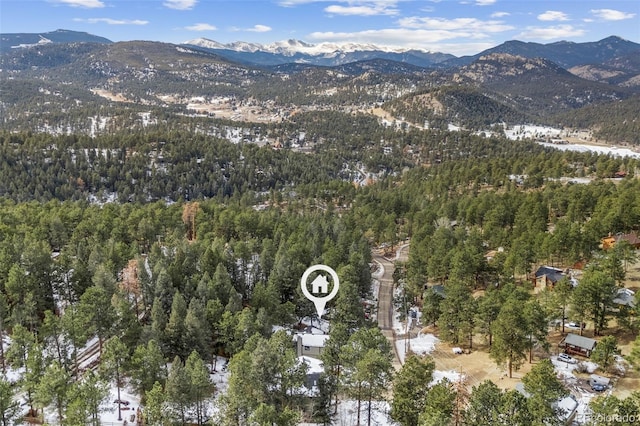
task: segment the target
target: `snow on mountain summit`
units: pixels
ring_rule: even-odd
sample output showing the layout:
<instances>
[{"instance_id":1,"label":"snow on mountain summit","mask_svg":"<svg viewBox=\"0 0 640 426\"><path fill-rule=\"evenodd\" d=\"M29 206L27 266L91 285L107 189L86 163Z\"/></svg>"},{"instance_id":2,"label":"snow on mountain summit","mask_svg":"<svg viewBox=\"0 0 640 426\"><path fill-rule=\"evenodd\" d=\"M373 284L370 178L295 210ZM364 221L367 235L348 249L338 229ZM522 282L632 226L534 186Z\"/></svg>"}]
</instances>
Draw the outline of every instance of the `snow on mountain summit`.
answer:
<instances>
[{"instance_id":1,"label":"snow on mountain summit","mask_svg":"<svg viewBox=\"0 0 640 426\"><path fill-rule=\"evenodd\" d=\"M376 51L402 53L408 50L370 44L348 43L335 43L325 42L317 44L313 44L294 39L285 40L263 45L257 43L239 42L241 41L225 44L204 38L198 38L183 43L211 49L223 49L241 52L265 52L290 56L300 53L315 56L363 51ZM427 52L425 49L420 51Z\"/></svg>"}]
</instances>

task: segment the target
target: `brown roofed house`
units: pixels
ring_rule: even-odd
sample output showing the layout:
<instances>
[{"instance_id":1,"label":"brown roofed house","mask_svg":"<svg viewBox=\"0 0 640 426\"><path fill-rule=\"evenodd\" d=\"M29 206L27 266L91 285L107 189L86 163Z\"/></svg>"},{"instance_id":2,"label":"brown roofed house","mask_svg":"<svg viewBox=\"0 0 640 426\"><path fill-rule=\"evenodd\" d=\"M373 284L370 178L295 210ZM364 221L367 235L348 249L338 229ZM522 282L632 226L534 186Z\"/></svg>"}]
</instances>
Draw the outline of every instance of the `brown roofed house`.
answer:
<instances>
[{"instance_id":1,"label":"brown roofed house","mask_svg":"<svg viewBox=\"0 0 640 426\"><path fill-rule=\"evenodd\" d=\"M617 234L606 237L601 240L603 250L607 250L613 248L615 244L622 241L626 241L635 249L640 249L640 239L636 233L617 233Z\"/></svg>"}]
</instances>

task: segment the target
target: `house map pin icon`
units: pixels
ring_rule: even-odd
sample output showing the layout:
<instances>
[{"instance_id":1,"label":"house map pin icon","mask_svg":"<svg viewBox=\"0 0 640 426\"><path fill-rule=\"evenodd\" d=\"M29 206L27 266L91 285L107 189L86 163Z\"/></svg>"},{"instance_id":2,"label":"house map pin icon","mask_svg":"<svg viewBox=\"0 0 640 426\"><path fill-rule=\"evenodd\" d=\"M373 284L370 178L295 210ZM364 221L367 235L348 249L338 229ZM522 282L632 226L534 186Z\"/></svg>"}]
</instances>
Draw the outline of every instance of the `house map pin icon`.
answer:
<instances>
[{"instance_id":1,"label":"house map pin icon","mask_svg":"<svg viewBox=\"0 0 640 426\"><path fill-rule=\"evenodd\" d=\"M301 288L303 293L307 299L314 303L319 318L321 318L327 302L333 299L337 294L339 287L339 279L337 273L331 268L325 265L318 264L310 267L303 273L301 280ZM310 275L316 271L324 271L330 275L333 283L333 287L331 291L328 295L321 297L313 295L307 287L307 282ZM311 282L313 293L327 293L328 285L327 276L320 274Z\"/></svg>"}]
</instances>

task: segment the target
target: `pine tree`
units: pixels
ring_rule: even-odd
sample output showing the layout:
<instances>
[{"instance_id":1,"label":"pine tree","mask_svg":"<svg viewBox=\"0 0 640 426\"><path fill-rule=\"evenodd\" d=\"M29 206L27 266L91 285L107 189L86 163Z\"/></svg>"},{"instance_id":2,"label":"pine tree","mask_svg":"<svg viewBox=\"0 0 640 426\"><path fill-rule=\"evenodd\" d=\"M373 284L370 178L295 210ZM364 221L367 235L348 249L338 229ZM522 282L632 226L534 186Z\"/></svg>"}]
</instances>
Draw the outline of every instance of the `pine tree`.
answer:
<instances>
[{"instance_id":1,"label":"pine tree","mask_svg":"<svg viewBox=\"0 0 640 426\"><path fill-rule=\"evenodd\" d=\"M492 426L499 423L501 411L501 407L503 403L503 395L502 390L498 388L495 384L489 380L485 380L477 386L474 386L469 400L469 405L463 416L465 424L471 424L479 426Z\"/></svg>"},{"instance_id":2,"label":"pine tree","mask_svg":"<svg viewBox=\"0 0 640 426\"><path fill-rule=\"evenodd\" d=\"M107 384L95 373L89 370L83 376L80 381L74 383L70 391L69 403L65 411L65 419L68 425L77 425L82 424L96 426L100 426L100 420L101 404L106 401L109 396L109 389Z\"/></svg>"},{"instance_id":3,"label":"pine tree","mask_svg":"<svg viewBox=\"0 0 640 426\"><path fill-rule=\"evenodd\" d=\"M0 293L0 363L1 369L3 374L6 374L6 364L4 342L4 337L6 322L9 316L9 308L7 302L6 297L4 293Z\"/></svg>"},{"instance_id":4,"label":"pine tree","mask_svg":"<svg viewBox=\"0 0 640 426\"><path fill-rule=\"evenodd\" d=\"M111 295L102 286L94 285L86 290L84 294L81 296L78 308L78 313L85 328L90 333L94 333L98 336L99 346L99 354L102 355L103 344L104 340L110 336L114 324L116 320L116 314L111 302Z\"/></svg>"},{"instance_id":5,"label":"pine tree","mask_svg":"<svg viewBox=\"0 0 640 426\"><path fill-rule=\"evenodd\" d=\"M441 314L437 322L440 333L443 340L456 344L458 343L460 338L466 338L471 349L472 345L472 339L474 327L476 307L477 305L471 294L470 289L465 284L453 280L448 283L446 293L446 297L440 305Z\"/></svg>"},{"instance_id":6,"label":"pine tree","mask_svg":"<svg viewBox=\"0 0 640 426\"><path fill-rule=\"evenodd\" d=\"M121 396L120 394L123 383L125 367L127 365L129 358L129 353L127 348L116 335L105 343L104 353L102 357L100 367L104 376L109 380L115 380L117 391L117 399L121 401ZM118 403L118 421L122 420L121 405L122 404Z\"/></svg>"},{"instance_id":7,"label":"pine tree","mask_svg":"<svg viewBox=\"0 0 640 426\"><path fill-rule=\"evenodd\" d=\"M613 301L617 287L614 278L607 273L594 267L589 267L585 270L579 285L573 290L572 303L576 311L583 311L586 315L590 316L594 324L594 334L599 335L602 330L607 326L608 321L612 314Z\"/></svg>"},{"instance_id":8,"label":"pine tree","mask_svg":"<svg viewBox=\"0 0 640 426\"><path fill-rule=\"evenodd\" d=\"M173 298L173 302L171 306L171 313L166 328L166 332L170 353L171 355L178 356L182 359L186 359L188 355L188 351L186 339L186 331L185 320L187 312L187 307L185 299L180 292L176 292Z\"/></svg>"},{"instance_id":9,"label":"pine tree","mask_svg":"<svg viewBox=\"0 0 640 426\"><path fill-rule=\"evenodd\" d=\"M525 390L530 396L527 401L530 412L534 418L534 422L542 424L552 424L557 421L558 409L553 405L561 397L567 393L563 385L559 380L556 375L553 365L549 359L545 359L532 367L531 371L526 374L522 380Z\"/></svg>"},{"instance_id":10,"label":"pine tree","mask_svg":"<svg viewBox=\"0 0 640 426\"><path fill-rule=\"evenodd\" d=\"M455 408L456 393L451 382L445 379L434 385L429 389L424 410L420 415L418 425L421 426L443 426L451 424Z\"/></svg>"},{"instance_id":11,"label":"pine tree","mask_svg":"<svg viewBox=\"0 0 640 426\"><path fill-rule=\"evenodd\" d=\"M528 300L524 306L524 316L529 337L528 341L529 353L529 363L533 363L533 350L536 345L539 345L546 350L549 346L547 341L548 327L548 321L543 308L537 300Z\"/></svg>"},{"instance_id":12,"label":"pine tree","mask_svg":"<svg viewBox=\"0 0 640 426\"><path fill-rule=\"evenodd\" d=\"M326 385L330 394L329 400L331 396L335 396L335 406L334 415L338 408L339 389L340 377L342 373L343 363L342 349L347 343L349 336L347 327L344 323L334 322L331 327L329 335L329 339L325 342L325 346L321 356L327 376L327 381Z\"/></svg>"},{"instance_id":13,"label":"pine tree","mask_svg":"<svg viewBox=\"0 0 640 426\"><path fill-rule=\"evenodd\" d=\"M506 301L492 326L494 339L490 351L490 357L495 360L497 364L506 364L511 379L514 366L517 370L526 357L526 353L529 343L529 337L526 327L526 322L523 313L520 301L512 297Z\"/></svg>"},{"instance_id":14,"label":"pine tree","mask_svg":"<svg viewBox=\"0 0 640 426\"><path fill-rule=\"evenodd\" d=\"M140 395L144 395L146 391L150 391L156 382L163 384L166 379L166 364L160 347L156 341L152 339L145 345L140 345L135 349L130 361L130 374L133 387L137 390Z\"/></svg>"},{"instance_id":15,"label":"pine tree","mask_svg":"<svg viewBox=\"0 0 640 426\"><path fill-rule=\"evenodd\" d=\"M393 382L393 397L390 415L393 420L404 426L412 426L417 424L421 412L423 412L426 405L426 399L429 391L428 384L433 380L433 372L435 368L435 362L429 357L421 357L414 355L409 355L402 368L396 375Z\"/></svg>"},{"instance_id":16,"label":"pine tree","mask_svg":"<svg viewBox=\"0 0 640 426\"><path fill-rule=\"evenodd\" d=\"M607 371L611 367L615 360L615 356L619 351L617 345L617 340L615 336L604 336L597 344L591 355L591 360L599 365L600 369Z\"/></svg>"},{"instance_id":17,"label":"pine tree","mask_svg":"<svg viewBox=\"0 0 640 426\"><path fill-rule=\"evenodd\" d=\"M209 372L203 361L197 351L192 351L188 358L185 367L190 383L190 393L192 401L192 405L195 406L196 420L198 425L202 425L207 415L207 407L206 400L213 392L213 385L210 381Z\"/></svg>"},{"instance_id":18,"label":"pine tree","mask_svg":"<svg viewBox=\"0 0 640 426\"><path fill-rule=\"evenodd\" d=\"M382 399L386 390L392 379L391 349L389 343L378 328L362 328L352 334L344 348L344 357L345 373L342 377L342 383L347 394L356 399L357 403L357 421L359 425L361 413L361 405L364 400L368 403L367 417L369 426L371 421L371 407L372 401Z\"/></svg>"},{"instance_id":19,"label":"pine tree","mask_svg":"<svg viewBox=\"0 0 640 426\"><path fill-rule=\"evenodd\" d=\"M143 413L145 424L163 426L168 424L167 412L165 408L166 395L162 386L159 382L155 382L151 389L145 392L144 396L145 404Z\"/></svg>"},{"instance_id":20,"label":"pine tree","mask_svg":"<svg viewBox=\"0 0 640 426\"><path fill-rule=\"evenodd\" d=\"M191 400L191 383L187 372L180 358L177 355L173 360L167 381L165 390L166 394L166 402L170 408L171 416L174 422L179 422L184 425L187 419L187 412L190 406Z\"/></svg>"},{"instance_id":21,"label":"pine tree","mask_svg":"<svg viewBox=\"0 0 640 426\"><path fill-rule=\"evenodd\" d=\"M14 389L10 382L0 377L0 426L11 426L18 423L17 422L21 414L20 404Z\"/></svg>"},{"instance_id":22,"label":"pine tree","mask_svg":"<svg viewBox=\"0 0 640 426\"><path fill-rule=\"evenodd\" d=\"M41 379L36 387L35 395L35 399L42 408L46 407L52 404L54 405L58 416L58 420L61 424L64 419L64 413L70 398L71 389L72 383L70 375L58 361L53 361L46 369Z\"/></svg>"}]
</instances>

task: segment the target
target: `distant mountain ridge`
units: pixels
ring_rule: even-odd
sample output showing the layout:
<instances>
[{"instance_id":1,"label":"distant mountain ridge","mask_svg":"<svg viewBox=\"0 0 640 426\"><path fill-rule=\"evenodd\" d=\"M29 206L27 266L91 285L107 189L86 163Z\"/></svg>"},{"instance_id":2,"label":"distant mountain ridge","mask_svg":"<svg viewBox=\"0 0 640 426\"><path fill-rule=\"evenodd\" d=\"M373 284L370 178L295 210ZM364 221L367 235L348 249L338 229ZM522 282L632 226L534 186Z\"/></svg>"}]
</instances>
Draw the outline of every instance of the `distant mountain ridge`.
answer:
<instances>
[{"instance_id":1,"label":"distant mountain ridge","mask_svg":"<svg viewBox=\"0 0 640 426\"><path fill-rule=\"evenodd\" d=\"M71 31L71 30L58 29L54 31L39 33L8 33L0 34L0 53L4 53L13 49L51 43L70 43L85 42L100 43L107 44L113 42L109 39L84 32Z\"/></svg>"},{"instance_id":2,"label":"distant mountain ridge","mask_svg":"<svg viewBox=\"0 0 640 426\"><path fill-rule=\"evenodd\" d=\"M184 45L201 48L232 60L247 64L262 66L269 66L296 63L325 66L337 66L352 62L374 59L383 59L400 62L422 67L448 68L469 65L481 57L496 53L501 53L528 58L543 58L551 61L566 69L582 65L602 64L623 56L640 55L640 44L613 35L599 41L593 42L578 43L563 41L546 44L511 40L471 56L456 57L450 54L418 49L399 49L366 44L349 43L343 44L329 43L311 44L297 40L289 40L263 45L255 43L236 42L225 44L203 38L186 41Z\"/></svg>"},{"instance_id":3,"label":"distant mountain ridge","mask_svg":"<svg viewBox=\"0 0 640 426\"><path fill-rule=\"evenodd\" d=\"M609 74L601 70L584 69L577 67L615 63L616 73L624 75L615 81L624 80L624 85L636 85L637 65L633 63L621 63L620 58L640 57L640 44L613 35L599 41L579 43L564 41L544 44L514 40L508 41L474 55L459 57L446 53L436 52L425 49L406 49L358 43L326 43L312 44L299 40L291 39L265 44L238 41L227 44L204 38L199 38L186 41L180 45L218 55L228 60L251 66L278 66L288 64L302 64L330 67L376 59L398 62L426 68L453 68L469 65L481 57L496 53L501 53L528 58L543 58L551 61L566 69L575 68L576 72L597 81L605 81ZM80 42L113 43L108 39L87 33L61 29L50 32L36 33L12 33L0 34L0 54L22 47L35 46L50 43L76 43Z\"/></svg>"},{"instance_id":4,"label":"distant mountain ridge","mask_svg":"<svg viewBox=\"0 0 640 426\"><path fill-rule=\"evenodd\" d=\"M455 66L468 65L483 56L487 56L494 53L501 53L530 58L545 58L567 69L578 65L599 64L610 61L618 57L625 56L635 53L640 55L640 44L623 39L617 36L611 36L599 41L593 42L578 43L563 41L546 44L519 41L515 40L505 42L499 45L474 55L457 58L448 61L442 65Z\"/></svg>"},{"instance_id":5,"label":"distant mountain ridge","mask_svg":"<svg viewBox=\"0 0 640 426\"><path fill-rule=\"evenodd\" d=\"M375 59L381 59L405 63L422 67L431 67L439 63L456 58L450 54L414 49L398 49L370 44L346 43L342 44L330 43L311 44L303 41L291 39L263 45L255 43L237 42L225 44L204 38L199 38L184 42L183 45L202 49L241 63L262 66L273 66L293 63L323 66L337 66L360 61Z\"/></svg>"}]
</instances>

